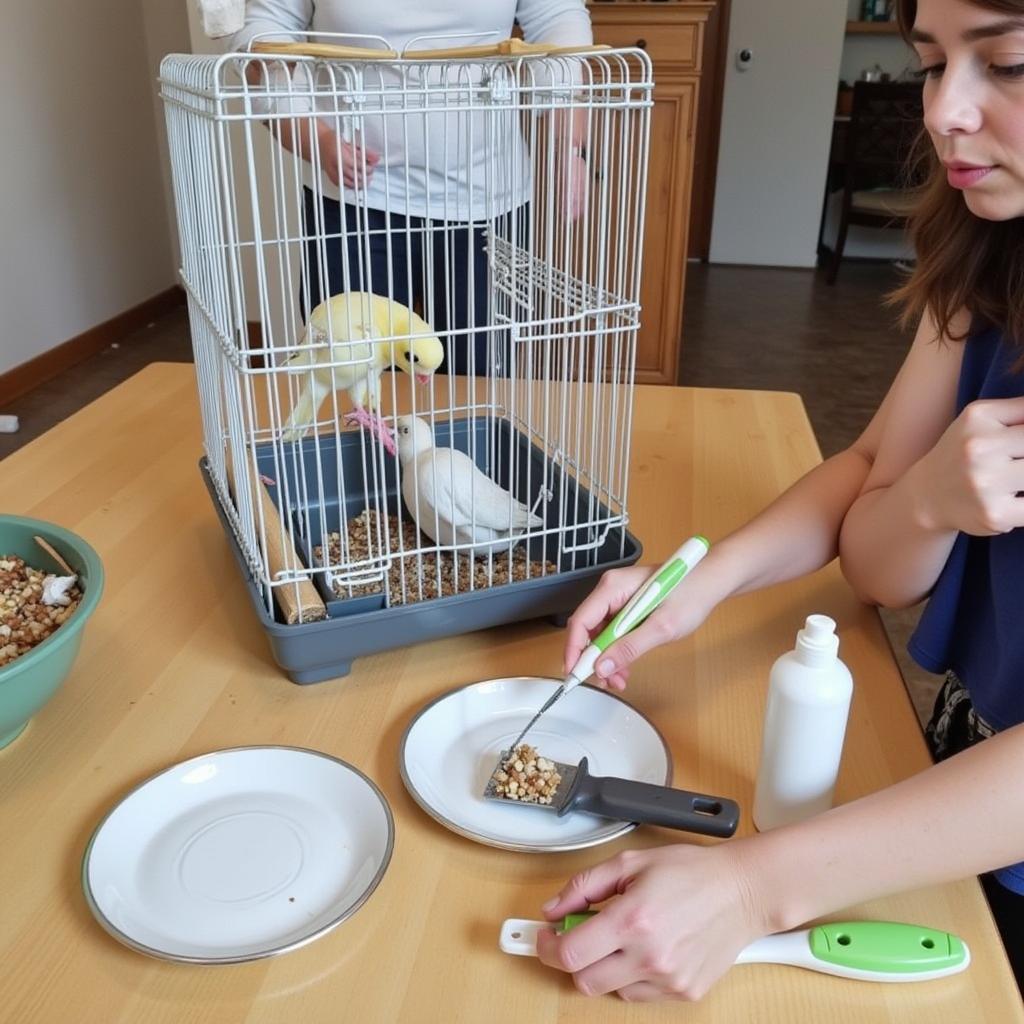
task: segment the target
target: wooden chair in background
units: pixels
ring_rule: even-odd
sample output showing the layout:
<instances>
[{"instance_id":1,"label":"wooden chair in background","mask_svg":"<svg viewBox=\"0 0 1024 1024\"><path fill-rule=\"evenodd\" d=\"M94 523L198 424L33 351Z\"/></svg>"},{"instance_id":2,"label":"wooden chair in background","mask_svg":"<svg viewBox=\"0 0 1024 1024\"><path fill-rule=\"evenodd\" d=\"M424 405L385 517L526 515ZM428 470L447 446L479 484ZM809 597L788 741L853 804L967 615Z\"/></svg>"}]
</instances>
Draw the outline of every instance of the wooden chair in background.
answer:
<instances>
[{"instance_id":1,"label":"wooden chair in background","mask_svg":"<svg viewBox=\"0 0 1024 1024\"><path fill-rule=\"evenodd\" d=\"M921 82L872 82L858 81L854 87L853 105L846 139L840 219L827 277L829 285L836 280L850 224L880 227L904 225L915 204L915 191L908 177L908 159L922 122Z\"/></svg>"}]
</instances>

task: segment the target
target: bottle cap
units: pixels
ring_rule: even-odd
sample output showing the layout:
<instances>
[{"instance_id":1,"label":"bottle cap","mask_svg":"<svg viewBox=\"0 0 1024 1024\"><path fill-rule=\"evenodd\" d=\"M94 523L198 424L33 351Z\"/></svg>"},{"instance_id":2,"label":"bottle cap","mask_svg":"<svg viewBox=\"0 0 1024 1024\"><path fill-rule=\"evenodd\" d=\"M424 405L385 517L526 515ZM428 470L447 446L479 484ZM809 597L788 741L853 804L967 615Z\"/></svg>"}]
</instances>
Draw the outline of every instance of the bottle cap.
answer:
<instances>
[{"instance_id":1,"label":"bottle cap","mask_svg":"<svg viewBox=\"0 0 1024 1024\"><path fill-rule=\"evenodd\" d=\"M820 614L812 614L806 618L804 627L797 633L797 648L811 654L826 655L834 655L838 654L839 639L835 633L836 625L835 621L828 616Z\"/></svg>"}]
</instances>

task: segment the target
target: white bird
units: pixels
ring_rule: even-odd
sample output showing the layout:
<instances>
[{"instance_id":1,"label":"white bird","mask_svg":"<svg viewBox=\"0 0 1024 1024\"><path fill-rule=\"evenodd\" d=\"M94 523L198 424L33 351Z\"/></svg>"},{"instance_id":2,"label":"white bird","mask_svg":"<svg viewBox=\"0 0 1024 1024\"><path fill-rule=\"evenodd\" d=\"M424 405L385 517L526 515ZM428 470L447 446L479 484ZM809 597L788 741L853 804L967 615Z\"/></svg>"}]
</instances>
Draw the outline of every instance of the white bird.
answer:
<instances>
[{"instance_id":1,"label":"white bird","mask_svg":"<svg viewBox=\"0 0 1024 1024\"><path fill-rule=\"evenodd\" d=\"M393 455L394 447L389 428L378 414L380 375L386 367L394 365L421 383L427 383L444 358L445 350L428 324L402 304L382 296L361 292L340 293L319 304L310 316L301 343L302 347L285 361L288 372L302 373L300 394L283 428L282 441L296 441L305 434L322 402L334 389L347 391L355 408L345 416L346 422L358 422L380 439ZM393 335L410 335L409 340L385 343L375 341Z\"/></svg>"},{"instance_id":2,"label":"white bird","mask_svg":"<svg viewBox=\"0 0 1024 1024\"><path fill-rule=\"evenodd\" d=\"M479 469L467 454L451 447L435 447L431 427L421 417L403 416L396 421L398 453L402 468L402 492L405 503L419 528L435 542L443 545L472 544L473 548L463 548L478 557L508 549L509 538L543 524L543 520Z\"/></svg>"}]
</instances>

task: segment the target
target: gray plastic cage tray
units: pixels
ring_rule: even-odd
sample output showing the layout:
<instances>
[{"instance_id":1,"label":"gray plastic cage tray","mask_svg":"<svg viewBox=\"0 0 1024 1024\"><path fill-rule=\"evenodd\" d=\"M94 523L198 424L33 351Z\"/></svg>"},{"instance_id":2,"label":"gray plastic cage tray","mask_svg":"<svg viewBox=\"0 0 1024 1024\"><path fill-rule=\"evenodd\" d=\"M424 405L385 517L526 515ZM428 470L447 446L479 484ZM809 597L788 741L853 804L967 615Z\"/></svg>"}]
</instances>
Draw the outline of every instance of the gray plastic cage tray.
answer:
<instances>
[{"instance_id":1,"label":"gray plastic cage tray","mask_svg":"<svg viewBox=\"0 0 1024 1024\"><path fill-rule=\"evenodd\" d=\"M619 528L611 528L592 565L574 567L571 555L563 555L558 573L385 608L383 594L338 599L330 589L324 572L313 576L329 611L325 621L287 625L268 615L262 586L253 578L216 495L204 458L199 467L244 578L252 604L268 637L275 660L294 683L307 684L347 675L355 658L393 648L518 621L546 617L561 626L606 570L635 563L643 551L635 536ZM335 532L364 509L363 471L373 457L370 438L356 431L285 446L285 459L275 464L272 444L257 447L258 470L270 479L286 478L291 482L290 497L303 492L325 494L336 499L298 514L294 500L282 510L278 486L267 486L272 499L296 527L297 547L307 566L313 566L312 549L321 542L322 527ZM453 440L446 420L438 419L434 441L469 452L482 470L532 507L541 487L548 486L552 496L538 511L546 509L547 526L557 525L565 488L563 521L583 523L569 536L569 545L585 541L591 519L608 516L608 510L568 475L545 480L545 455L506 420L477 417L471 445L469 420L456 420ZM383 479L386 511L395 512L401 499L394 458L387 457ZM529 540L530 559L556 561L557 540L549 537L546 552L541 537ZM339 467L346 497L344 511L337 501ZM310 536L298 536L299 523L309 521ZM510 481L510 462L515 464L516 480Z\"/></svg>"}]
</instances>

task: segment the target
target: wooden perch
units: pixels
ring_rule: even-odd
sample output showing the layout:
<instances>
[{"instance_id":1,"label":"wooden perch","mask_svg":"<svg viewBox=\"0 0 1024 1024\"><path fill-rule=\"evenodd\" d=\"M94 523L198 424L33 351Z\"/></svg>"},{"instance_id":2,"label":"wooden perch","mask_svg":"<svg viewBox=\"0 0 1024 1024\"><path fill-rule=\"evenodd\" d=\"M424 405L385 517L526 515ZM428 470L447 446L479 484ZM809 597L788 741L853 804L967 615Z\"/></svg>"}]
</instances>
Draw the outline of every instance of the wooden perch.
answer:
<instances>
[{"instance_id":1,"label":"wooden perch","mask_svg":"<svg viewBox=\"0 0 1024 1024\"><path fill-rule=\"evenodd\" d=\"M583 54L608 50L607 44L597 44L577 46L562 46L544 43L530 43L515 38L493 43L454 47L407 51L400 54L393 50L310 42L289 42L257 41L252 46L252 52L288 56L307 56L325 59L388 60L440 60L502 56L549 56L567 54Z\"/></svg>"},{"instance_id":2,"label":"wooden perch","mask_svg":"<svg viewBox=\"0 0 1024 1024\"><path fill-rule=\"evenodd\" d=\"M270 579L274 582L281 573L289 573L306 568L290 540L290 535L283 525L280 514L263 481L257 477L253 487L254 497L261 507L265 531L265 560ZM274 597L285 622L291 624L320 621L327 618L326 606L315 586L308 578L271 587ZM234 480L229 469L229 481L234 491Z\"/></svg>"}]
</instances>

